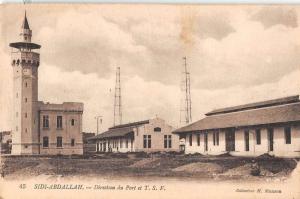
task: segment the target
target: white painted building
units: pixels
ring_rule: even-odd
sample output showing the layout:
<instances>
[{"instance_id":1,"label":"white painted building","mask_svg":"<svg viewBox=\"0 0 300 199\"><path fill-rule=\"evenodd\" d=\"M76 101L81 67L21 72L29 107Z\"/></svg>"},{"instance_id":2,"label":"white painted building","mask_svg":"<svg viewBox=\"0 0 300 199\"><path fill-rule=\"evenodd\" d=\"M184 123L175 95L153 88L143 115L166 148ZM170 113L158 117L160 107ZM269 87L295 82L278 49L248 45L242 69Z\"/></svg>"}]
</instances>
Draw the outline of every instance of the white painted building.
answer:
<instances>
[{"instance_id":1,"label":"white painted building","mask_svg":"<svg viewBox=\"0 0 300 199\"><path fill-rule=\"evenodd\" d=\"M13 68L13 113L12 140L12 154L16 155L31 154L82 154L82 121L83 103L66 102L62 104L56 104L44 103L38 100L38 68L40 64L40 57L39 50L41 46L31 42L32 33L25 12L25 16L22 25L20 35L20 41L9 44L12 49L11 56L11 64Z\"/></svg>"},{"instance_id":2,"label":"white painted building","mask_svg":"<svg viewBox=\"0 0 300 199\"><path fill-rule=\"evenodd\" d=\"M227 152L235 156L258 156L267 153L271 155L282 157L300 157L300 103L299 96L292 96L290 97L277 99L238 106L215 110L206 114L205 118L176 130L172 133L180 135L181 138L185 138L185 153L198 153L210 155L219 155Z\"/></svg>"},{"instance_id":3,"label":"white painted building","mask_svg":"<svg viewBox=\"0 0 300 199\"><path fill-rule=\"evenodd\" d=\"M138 152L142 151L145 152L168 151L179 151L179 137L171 132L175 129L166 123L163 119L157 118L142 121L115 126L110 128L105 132L98 135L90 139L95 141L96 145L96 152Z\"/></svg>"}]
</instances>

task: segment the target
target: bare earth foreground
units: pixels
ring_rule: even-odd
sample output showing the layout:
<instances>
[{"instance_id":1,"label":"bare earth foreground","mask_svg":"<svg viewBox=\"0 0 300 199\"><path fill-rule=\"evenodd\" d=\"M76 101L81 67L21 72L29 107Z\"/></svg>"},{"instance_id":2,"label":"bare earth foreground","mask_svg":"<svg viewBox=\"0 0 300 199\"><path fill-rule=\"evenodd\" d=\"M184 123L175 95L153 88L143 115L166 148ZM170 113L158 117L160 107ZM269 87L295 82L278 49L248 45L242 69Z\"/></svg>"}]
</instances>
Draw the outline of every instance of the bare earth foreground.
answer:
<instances>
[{"instance_id":1,"label":"bare earth foreground","mask_svg":"<svg viewBox=\"0 0 300 199\"><path fill-rule=\"evenodd\" d=\"M297 165L298 159L288 159L276 158L265 155L255 158L232 157L228 155L216 156L189 155L175 154L173 153L165 154L128 153L130 154L98 154L86 156L57 156L53 157L29 156L8 156L2 157L2 164L1 175L7 180L38 178L40 176L46 177L50 179L61 178L71 179L74 177L85 177L83 178L95 177L111 179L127 178L146 179L157 179L161 178L168 179L174 179L178 178L182 179L205 180L239 180L280 181L285 181L290 175Z\"/></svg>"}]
</instances>

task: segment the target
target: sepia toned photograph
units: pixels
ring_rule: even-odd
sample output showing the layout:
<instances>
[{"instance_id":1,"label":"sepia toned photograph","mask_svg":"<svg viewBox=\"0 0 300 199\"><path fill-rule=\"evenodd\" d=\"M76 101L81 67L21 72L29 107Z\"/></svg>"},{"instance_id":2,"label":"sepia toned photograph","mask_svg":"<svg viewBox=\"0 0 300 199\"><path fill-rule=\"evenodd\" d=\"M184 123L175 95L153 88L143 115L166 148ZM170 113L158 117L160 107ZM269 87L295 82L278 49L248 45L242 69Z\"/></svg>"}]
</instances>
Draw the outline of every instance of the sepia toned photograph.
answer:
<instances>
[{"instance_id":1,"label":"sepia toned photograph","mask_svg":"<svg viewBox=\"0 0 300 199\"><path fill-rule=\"evenodd\" d=\"M13 198L190 198L300 198L300 17L300 5L241 5L159 4L48 4L24 2L0 4L0 158L0 199Z\"/></svg>"}]
</instances>

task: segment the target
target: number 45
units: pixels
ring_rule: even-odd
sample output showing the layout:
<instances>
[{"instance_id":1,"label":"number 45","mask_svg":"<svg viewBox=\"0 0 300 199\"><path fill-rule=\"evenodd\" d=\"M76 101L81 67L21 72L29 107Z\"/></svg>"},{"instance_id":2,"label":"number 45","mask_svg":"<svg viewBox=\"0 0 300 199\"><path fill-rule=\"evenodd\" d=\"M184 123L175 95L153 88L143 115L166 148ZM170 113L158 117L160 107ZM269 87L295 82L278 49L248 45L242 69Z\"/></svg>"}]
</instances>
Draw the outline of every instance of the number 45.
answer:
<instances>
[{"instance_id":1,"label":"number 45","mask_svg":"<svg viewBox=\"0 0 300 199\"><path fill-rule=\"evenodd\" d=\"M26 188L26 184L20 184L19 187L21 189L25 189Z\"/></svg>"}]
</instances>

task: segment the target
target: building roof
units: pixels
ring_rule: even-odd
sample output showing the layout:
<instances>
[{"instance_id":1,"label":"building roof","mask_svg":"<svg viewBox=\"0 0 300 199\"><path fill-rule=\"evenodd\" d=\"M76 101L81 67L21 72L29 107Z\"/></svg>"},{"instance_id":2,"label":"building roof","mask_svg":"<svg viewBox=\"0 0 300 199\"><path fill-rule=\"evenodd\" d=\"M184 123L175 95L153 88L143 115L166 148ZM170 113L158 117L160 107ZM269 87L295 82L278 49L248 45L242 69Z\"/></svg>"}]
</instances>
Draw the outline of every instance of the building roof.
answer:
<instances>
[{"instance_id":1,"label":"building roof","mask_svg":"<svg viewBox=\"0 0 300 199\"><path fill-rule=\"evenodd\" d=\"M207 116L218 114L228 113L231 112L235 112L239 111L252 109L259 108L267 107L284 104L299 102L299 95L295 95L297 96L292 96L288 97L275 99L271 100L264 101L252 103L247 104L243 105L236 106L224 108L214 110L205 114Z\"/></svg>"},{"instance_id":2,"label":"building roof","mask_svg":"<svg viewBox=\"0 0 300 199\"><path fill-rule=\"evenodd\" d=\"M25 48L23 47L30 49L40 49L41 47L41 45L33 43L25 42L12 42L14 43L10 43L9 46L15 48L19 48L17 49L21 48Z\"/></svg>"},{"instance_id":3,"label":"building roof","mask_svg":"<svg viewBox=\"0 0 300 199\"><path fill-rule=\"evenodd\" d=\"M141 121L130 123L119 125L112 127L109 128L108 131L106 131L98 135L91 138L89 138L89 140L100 139L116 137L121 137L129 135L133 133L133 129L137 126L150 123L149 122L149 120L145 120Z\"/></svg>"},{"instance_id":4,"label":"building roof","mask_svg":"<svg viewBox=\"0 0 300 199\"><path fill-rule=\"evenodd\" d=\"M209 115L203 119L186 126L178 129L173 132L175 133L183 133L195 131L199 131L215 129L219 129L235 127L255 126L259 125L292 122L300 121L300 103L298 99L298 102L293 103L289 103L271 106L260 108L254 108L245 110L219 114Z\"/></svg>"},{"instance_id":5,"label":"building roof","mask_svg":"<svg viewBox=\"0 0 300 199\"><path fill-rule=\"evenodd\" d=\"M26 10L25 13L24 19L22 25L22 29L28 29L29 30L30 29L29 25L26 14Z\"/></svg>"},{"instance_id":6,"label":"building roof","mask_svg":"<svg viewBox=\"0 0 300 199\"><path fill-rule=\"evenodd\" d=\"M125 128L110 129L107 131L105 131L105 132L93 137L87 139L90 139L88 140L101 139L108 138L119 137L123 137L132 133L133 133L133 127L123 127Z\"/></svg>"},{"instance_id":7,"label":"building roof","mask_svg":"<svg viewBox=\"0 0 300 199\"><path fill-rule=\"evenodd\" d=\"M79 102L64 102L61 104L56 104L48 103L50 102L45 103L41 101L39 101L39 111L50 111L67 112L78 112L82 113L84 108L84 104Z\"/></svg>"},{"instance_id":8,"label":"building roof","mask_svg":"<svg viewBox=\"0 0 300 199\"><path fill-rule=\"evenodd\" d=\"M133 127L145 124L148 124L149 122L149 120L145 120L141 121L135 122L124 124L119 125L112 127L108 128L110 129L114 129L118 128L129 127L133 126Z\"/></svg>"}]
</instances>

